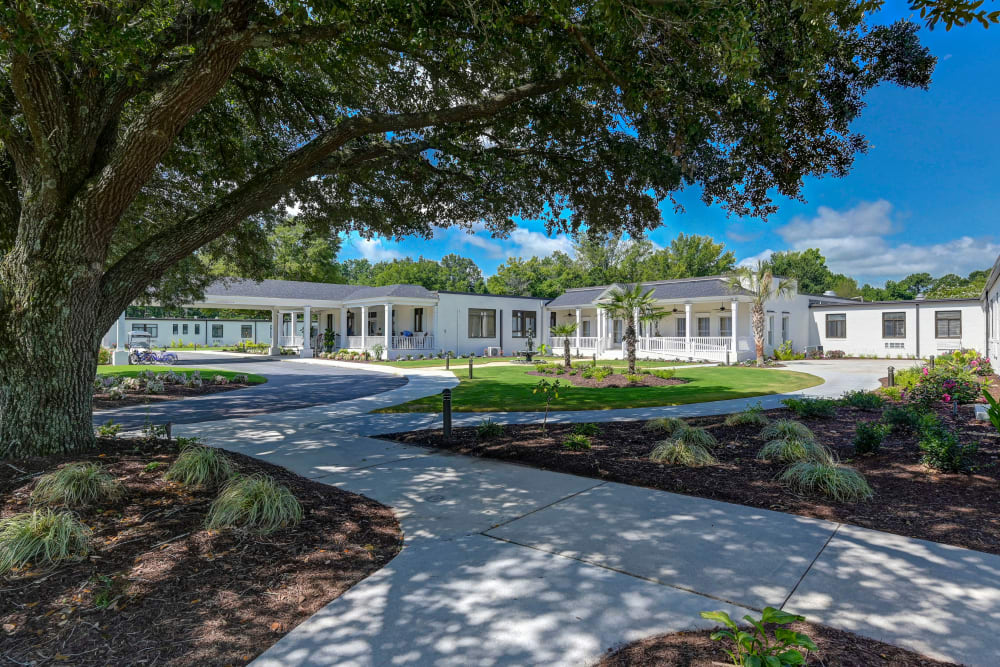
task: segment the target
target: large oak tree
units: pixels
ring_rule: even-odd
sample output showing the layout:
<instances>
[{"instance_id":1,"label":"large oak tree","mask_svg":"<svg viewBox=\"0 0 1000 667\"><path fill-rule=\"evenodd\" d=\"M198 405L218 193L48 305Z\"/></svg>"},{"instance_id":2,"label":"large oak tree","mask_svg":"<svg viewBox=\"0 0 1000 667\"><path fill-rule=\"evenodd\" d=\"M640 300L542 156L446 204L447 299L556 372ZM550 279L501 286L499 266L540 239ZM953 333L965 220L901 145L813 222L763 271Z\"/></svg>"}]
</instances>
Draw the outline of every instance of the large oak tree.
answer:
<instances>
[{"instance_id":1,"label":"large oak tree","mask_svg":"<svg viewBox=\"0 0 1000 667\"><path fill-rule=\"evenodd\" d=\"M798 197L804 176L843 175L866 142L850 129L867 91L882 82L926 87L934 64L911 23L865 26L865 12L878 4L848 0L543 1L254 0L9 0L0 7L0 426L0 456L79 450L93 445L89 398L100 338L130 302L181 283L193 253L224 254L249 265L286 206L299 205L302 221L322 233L355 230L364 235L431 235L433 226L485 226L501 235L513 227L511 215L545 219L551 230L574 233L584 221L591 231L638 234L660 223L659 204L684 186L697 185L705 199L740 215L764 216L774 210L774 196Z\"/></svg>"}]
</instances>

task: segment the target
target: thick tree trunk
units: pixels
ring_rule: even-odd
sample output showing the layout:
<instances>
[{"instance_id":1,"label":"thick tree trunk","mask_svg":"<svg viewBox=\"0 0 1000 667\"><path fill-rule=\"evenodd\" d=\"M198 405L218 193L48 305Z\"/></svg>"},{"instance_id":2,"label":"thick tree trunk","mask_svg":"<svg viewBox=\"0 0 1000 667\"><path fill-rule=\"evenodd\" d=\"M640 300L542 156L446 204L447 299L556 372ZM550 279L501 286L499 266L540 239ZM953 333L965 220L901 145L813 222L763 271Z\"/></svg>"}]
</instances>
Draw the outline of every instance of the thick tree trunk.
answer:
<instances>
[{"instance_id":1,"label":"thick tree trunk","mask_svg":"<svg viewBox=\"0 0 1000 667\"><path fill-rule=\"evenodd\" d=\"M569 335L564 338L564 364L566 368L571 368L571 347Z\"/></svg>"},{"instance_id":2,"label":"thick tree trunk","mask_svg":"<svg viewBox=\"0 0 1000 667\"><path fill-rule=\"evenodd\" d=\"M628 372L631 374L636 374L636 333L634 323L629 319L624 335L626 346L628 366Z\"/></svg>"},{"instance_id":3,"label":"thick tree trunk","mask_svg":"<svg viewBox=\"0 0 1000 667\"><path fill-rule=\"evenodd\" d=\"M752 308L752 326L755 343L756 355L756 362L759 367L764 365L764 334L765 314L762 306L754 305Z\"/></svg>"},{"instance_id":4,"label":"thick tree trunk","mask_svg":"<svg viewBox=\"0 0 1000 667\"><path fill-rule=\"evenodd\" d=\"M86 267L77 272L58 258L46 258L17 265L9 255L0 266L0 419L0 459L81 451L94 447L94 435L91 418L92 389L101 334L96 281L88 279Z\"/></svg>"}]
</instances>

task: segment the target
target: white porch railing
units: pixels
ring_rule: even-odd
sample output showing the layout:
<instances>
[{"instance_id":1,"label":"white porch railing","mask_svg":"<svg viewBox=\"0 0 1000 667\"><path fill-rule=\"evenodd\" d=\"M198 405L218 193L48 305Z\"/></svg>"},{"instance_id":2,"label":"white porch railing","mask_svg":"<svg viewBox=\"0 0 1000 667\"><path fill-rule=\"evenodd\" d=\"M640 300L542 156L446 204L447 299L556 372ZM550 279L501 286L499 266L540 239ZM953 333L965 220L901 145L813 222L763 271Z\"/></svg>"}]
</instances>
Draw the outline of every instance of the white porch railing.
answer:
<instances>
[{"instance_id":1,"label":"white porch railing","mask_svg":"<svg viewBox=\"0 0 1000 667\"><path fill-rule=\"evenodd\" d=\"M591 350L597 350L599 343L599 338L595 336L581 336L578 338L573 336L568 337L570 344L572 350L582 349ZM549 336L549 345L553 351L558 352L564 349L564 341L567 337L555 337Z\"/></svg>"},{"instance_id":2,"label":"white porch railing","mask_svg":"<svg viewBox=\"0 0 1000 667\"><path fill-rule=\"evenodd\" d=\"M434 349L434 336L412 335L414 336L392 336L391 341L393 350L423 350Z\"/></svg>"},{"instance_id":3,"label":"white porch railing","mask_svg":"<svg viewBox=\"0 0 1000 667\"><path fill-rule=\"evenodd\" d=\"M643 337L638 340L637 349L641 352L660 354L722 362L728 361L737 362L738 353L747 351L747 341L743 338L737 338L737 355L732 353L733 338L726 336L718 337L691 337L689 349L685 337Z\"/></svg>"},{"instance_id":4,"label":"white porch railing","mask_svg":"<svg viewBox=\"0 0 1000 667\"><path fill-rule=\"evenodd\" d=\"M643 337L638 340L637 349L642 352L648 352L670 354L685 356L688 354L687 350L686 339L682 337Z\"/></svg>"},{"instance_id":5,"label":"white porch railing","mask_svg":"<svg viewBox=\"0 0 1000 667\"><path fill-rule=\"evenodd\" d=\"M346 336L346 343L345 347L348 349L362 349L363 345L363 336Z\"/></svg>"},{"instance_id":6,"label":"white porch railing","mask_svg":"<svg viewBox=\"0 0 1000 667\"><path fill-rule=\"evenodd\" d=\"M303 336L295 336L279 335L279 345L282 347L302 347L303 343Z\"/></svg>"}]
</instances>

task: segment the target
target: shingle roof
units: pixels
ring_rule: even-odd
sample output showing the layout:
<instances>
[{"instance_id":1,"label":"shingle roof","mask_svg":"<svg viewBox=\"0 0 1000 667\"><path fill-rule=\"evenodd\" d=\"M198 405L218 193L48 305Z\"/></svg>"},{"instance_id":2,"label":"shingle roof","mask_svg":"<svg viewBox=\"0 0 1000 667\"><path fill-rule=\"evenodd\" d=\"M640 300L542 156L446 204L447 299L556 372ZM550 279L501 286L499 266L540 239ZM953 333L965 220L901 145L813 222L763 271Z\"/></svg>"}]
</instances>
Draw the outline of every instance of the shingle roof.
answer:
<instances>
[{"instance_id":1,"label":"shingle roof","mask_svg":"<svg viewBox=\"0 0 1000 667\"><path fill-rule=\"evenodd\" d=\"M205 289L205 294L213 297L250 297L296 299L308 299L340 301L386 297L435 298L435 294L422 286L410 285L394 285L375 287L282 280L264 280L259 282L242 279L226 279L212 284Z\"/></svg>"},{"instance_id":2,"label":"shingle roof","mask_svg":"<svg viewBox=\"0 0 1000 667\"><path fill-rule=\"evenodd\" d=\"M698 298L729 297L736 295L749 295L748 291L743 289L734 291L729 286L727 278L720 276L706 277L647 282L642 283L645 290L652 289L654 298L661 300L672 300ZM548 308L572 307L592 305L610 286L601 286L568 290L548 303Z\"/></svg>"}]
</instances>

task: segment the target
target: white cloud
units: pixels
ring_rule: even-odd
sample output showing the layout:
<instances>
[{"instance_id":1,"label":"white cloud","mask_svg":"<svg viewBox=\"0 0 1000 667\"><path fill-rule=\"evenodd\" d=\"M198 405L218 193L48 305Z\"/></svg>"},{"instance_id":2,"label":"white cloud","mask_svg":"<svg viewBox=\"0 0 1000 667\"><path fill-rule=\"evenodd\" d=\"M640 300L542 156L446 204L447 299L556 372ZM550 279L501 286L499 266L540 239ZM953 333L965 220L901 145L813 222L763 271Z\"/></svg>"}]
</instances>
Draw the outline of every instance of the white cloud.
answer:
<instances>
[{"instance_id":1,"label":"white cloud","mask_svg":"<svg viewBox=\"0 0 1000 667\"><path fill-rule=\"evenodd\" d=\"M977 238L963 236L949 240L937 239L932 243L899 242L890 237L903 231L904 227L888 201L880 200L873 202L863 202L847 210L839 211L823 206L812 219L799 216L776 231L792 250L819 248L832 271L854 277L863 282L900 278L912 273L927 272L935 276L947 273L967 274L972 271L990 266L1000 252L1000 245L988 237Z\"/></svg>"},{"instance_id":2,"label":"white cloud","mask_svg":"<svg viewBox=\"0 0 1000 667\"><path fill-rule=\"evenodd\" d=\"M542 233L522 228L517 228L511 234L509 240L520 249L519 255L526 256L536 255L542 257L560 251L572 255L572 242L567 235L558 235L554 237L550 237Z\"/></svg>"},{"instance_id":3,"label":"white cloud","mask_svg":"<svg viewBox=\"0 0 1000 667\"><path fill-rule=\"evenodd\" d=\"M470 232L455 229L450 240L460 245L468 245L482 250L492 258L501 259L516 257L546 256L556 251L572 254L572 241L568 236L561 234L551 237L543 233L520 227L514 229L507 238L493 238L484 225L478 225Z\"/></svg>"},{"instance_id":4,"label":"white cloud","mask_svg":"<svg viewBox=\"0 0 1000 667\"><path fill-rule=\"evenodd\" d=\"M758 262L767 260L775 252L771 249L767 249L757 254L747 257L737 263L738 266L755 267Z\"/></svg>"},{"instance_id":5,"label":"white cloud","mask_svg":"<svg viewBox=\"0 0 1000 667\"><path fill-rule=\"evenodd\" d=\"M383 239L376 237L372 239L357 238L351 243L362 257L372 262L377 262L402 258L405 255L396 249L386 246Z\"/></svg>"}]
</instances>

